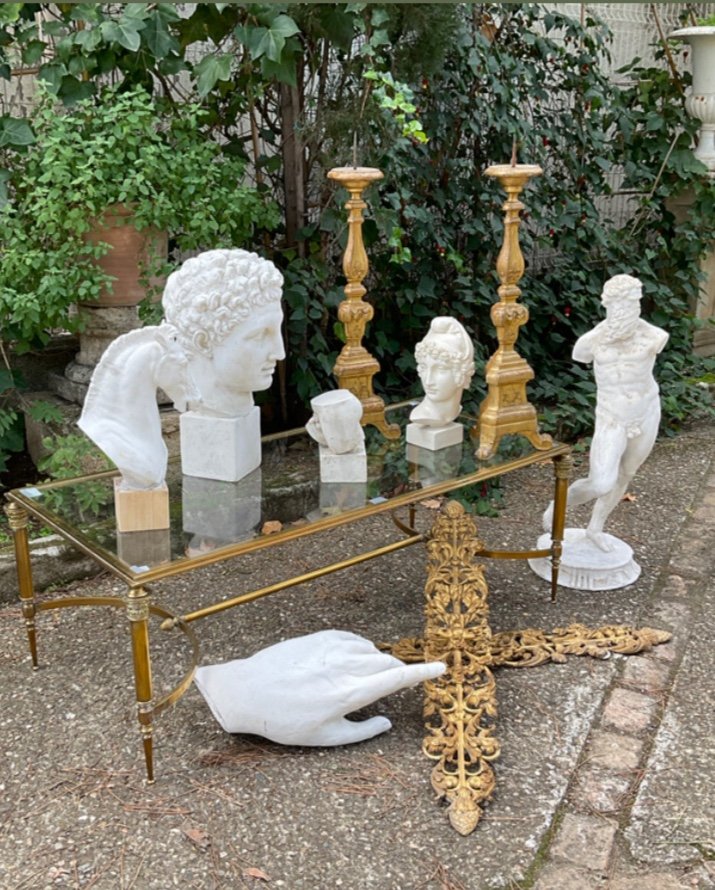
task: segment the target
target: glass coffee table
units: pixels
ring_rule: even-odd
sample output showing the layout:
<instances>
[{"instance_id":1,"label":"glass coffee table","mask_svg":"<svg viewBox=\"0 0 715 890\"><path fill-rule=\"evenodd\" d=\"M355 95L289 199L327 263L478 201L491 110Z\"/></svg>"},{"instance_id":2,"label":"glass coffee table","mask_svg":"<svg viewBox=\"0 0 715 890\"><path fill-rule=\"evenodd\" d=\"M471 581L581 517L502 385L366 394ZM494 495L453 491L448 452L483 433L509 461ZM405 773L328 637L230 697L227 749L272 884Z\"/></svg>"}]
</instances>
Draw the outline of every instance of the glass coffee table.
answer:
<instances>
[{"instance_id":1,"label":"glass coffee table","mask_svg":"<svg viewBox=\"0 0 715 890\"><path fill-rule=\"evenodd\" d=\"M107 606L125 609L130 626L134 683L148 782L154 779L152 732L154 718L188 691L199 659L199 642L192 626L196 620L426 540L429 555L425 639L403 640L391 647L394 654L408 661L441 658L449 665L446 674L426 685L426 713L432 723L424 748L427 755L437 760L431 783L450 803L450 819L457 830L467 834L478 822L481 801L492 795L494 780L488 762L499 754L493 731L495 706L490 664L536 664L583 646L584 633L542 634L538 641L519 639L519 632L492 635L488 622L487 587L477 557L552 559L552 599L556 591L570 464L569 447L560 443L538 451L522 438L510 437L488 461L475 459L474 421L466 416L464 443L434 452L405 444L404 430L412 404L402 404L387 409L389 421L399 425L403 436L388 441L375 428L367 427L368 482L320 484L317 444L301 429L264 437L262 467L236 484L182 476L179 461L169 461L170 529L118 533L112 504L115 470L10 491L6 510L14 539L20 599L33 666L38 665L36 616L46 610L86 606ZM394 541L252 591L224 599L179 616L151 599L150 583L352 523L385 512L391 512L397 536ZM447 501L429 534L421 534L413 527L417 502L456 492L466 495L470 487L543 460L553 461L555 506L550 549L511 552L489 550L478 540L473 519L458 500ZM126 596L37 597L34 590L28 535L29 516L47 525L126 584ZM164 696L154 697L149 649L151 615L159 619L164 632L176 628L188 637L191 665L176 686ZM609 649L651 645L650 638L632 637L642 632L622 628L589 640L595 655ZM275 533L263 533L266 522L273 523Z\"/></svg>"}]
</instances>

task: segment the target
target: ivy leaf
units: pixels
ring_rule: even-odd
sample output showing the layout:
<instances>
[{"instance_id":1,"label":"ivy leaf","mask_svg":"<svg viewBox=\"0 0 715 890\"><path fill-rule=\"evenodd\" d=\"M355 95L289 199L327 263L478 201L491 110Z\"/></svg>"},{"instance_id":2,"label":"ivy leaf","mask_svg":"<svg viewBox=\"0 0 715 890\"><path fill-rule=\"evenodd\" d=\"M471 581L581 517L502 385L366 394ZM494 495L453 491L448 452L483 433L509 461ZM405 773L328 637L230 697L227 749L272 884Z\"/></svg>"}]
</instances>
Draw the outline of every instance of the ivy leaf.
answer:
<instances>
[{"instance_id":1,"label":"ivy leaf","mask_svg":"<svg viewBox=\"0 0 715 890\"><path fill-rule=\"evenodd\" d=\"M67 72L64 65L61 65L56 62L51 62L47 65L42 65L37 76L39 80L44 81L47 85L48 90L55 96L59 93L63 78Z\"/></svg>"},{"instance_id":2,"label":"ivy leaf","mask_svg":"<svg viewBox=\"0 0 715 890\"><path fill-rule=\"evenodd\" d=\"M230 54L208 56L201 60L194 68L194 75L196 76L198 93L202 98L208 94L219 80L228 80L230 76L232 59Z\"/></svg>"},{"instance_id":3,"label":"ivy leaf","mask_svg":"<svg viewBox=\"0 0 715 890\"><path fill-rule=\"evenodd\" d=\"M0 116L0 147L13 146L17 147L30 145L35 142L35 137L32 129L27 121L25 120L8 116Z\"/></svg>"},{"instance_id":4,"label":"ivy leaf","mask_svg":"<svg viewBox=\"0 0 715 890\"><path fill-rule=\"evenodd\" d=\"M72 75L66 75L62 77L60 89L59 91L65 104L72 105L84 99L89 98L94 95L95 89L94 83L90 81L81 81Z\"/></svg>"},{"instance_id":5,"label":"ivy leaf","mask_svg":"<svg viewBox=\"0 0 715 890\"><path fill-rule=\"evenodd\" d=\"M295 60L290 58L275 62L264 56L261 63L261 70L263 75L267 78L273 78L279 82L293 86L297 86L296 69Z\"/></svg>"},{"instance_id":6,"label":"ivy leaf","mask_svg":"<svg viewBox=\"0 0 715 890\"><path fill-rule=\"evenodd\" d=\"M280 14L271 22L270 30L274 33L281 36L285 39L299 33L300 29L294 20L285 14Z\"/></svg>"},{"instance_id":7,"label":"ivy leaf","mask_svg":"<svg viewBox=\"0 0 715 890\"><path fill-rule=\"evenodd\" d=\"M0 7L0 23L12 23L18 20L23 3L3 3Z\"/></svg>"},{"instance_id":8,"label":"ivy leaf","mask_svg":"<svg viewBox=\"0 0 715 890\"><path fill-rule=\"evenodd\" d=\"M145 28L142 33L145 43L155 58L158 60L164 59L172 50L178 50L178 44L169 31L165 18L155 11L148 20Z\"/></svg>"},{"instance_id":9,"label":"ivy leaf","mask_svg":"<svg viewBox=\"0 0 715 890\"><path fill-rule=\"evenodd\" d=\"M331 43L345 51L349 50L355 35L354 18L342 9L336 8L332 6L320 7L319 14L322 27Z\"/></svg>"},{"instance_id":10,"label":"ivy leaf","mask_svg":"<svg viewBox=\"0 0 715 890\"><path fill-rule=\"evenodd\" d=\"M258 59L265 55L270 61L279 62L281 58L281 54L285 45L286 39L296 34L300 30L294 21L288 15L280 14L272 22L270 28L259 27L250 30L247 35L249 48L253 59Z\"/></svg>"},{"instance_id":11,"label":"ivy leaf","mask_svg":"<svg viewBox=\"0 0 715 890\"><path fill-rule=\"evenodd\" d=\"M86 29L77 32L74 38L75 44L82 46L85 51L90 53L100 45L102 35L99 29L95 28Z\"/></svg>"},{"instance_id":12,"label":"ivy leaf","mask_svg":"<svg viewBox=\"0 0 715 890\"><path fill-rule=\"evenodd\" d=\"M11 70L9 65L4 63L0 65L0 77L6 80L11 80Z\"/></svg>"},{"instance_id":13,"label":"ivy leaf","mask_svg":"<svg viewBox=\"0 0 715 890\"><path fill-rule=\"evenodd\" d=\"M280 60L281 52L285 44L285 38L269 29L262 29L264 32L259 41L254 54L252 53L253 57L257 59L264 55L270 60L276 62Z\"/></svg>"},{"instance_id":14,"label":"ivy leaf","mask_svg":"<svg viewBox=\"0 0 715 890\"><path fill-rule=\"evenodd\" d=\"M139 31L136 26L136 20L124 21L119 21L105 20L100 25L102 36L108 41L118 43L125 48L135 53L140 47L141 43L141 39Z\"/></svg>"},{"instance_id":15,"label":"ivy leaf","mask_svg":"<svg viewBox=\"0 0 715 890\"><path fill-rule=\"evenodd\" d=\"M30 66L34 65L42 56L46 48L45 42L41 40L32 40L27 43L22 52L23 62Z\"/></svg>"}]
</instances>

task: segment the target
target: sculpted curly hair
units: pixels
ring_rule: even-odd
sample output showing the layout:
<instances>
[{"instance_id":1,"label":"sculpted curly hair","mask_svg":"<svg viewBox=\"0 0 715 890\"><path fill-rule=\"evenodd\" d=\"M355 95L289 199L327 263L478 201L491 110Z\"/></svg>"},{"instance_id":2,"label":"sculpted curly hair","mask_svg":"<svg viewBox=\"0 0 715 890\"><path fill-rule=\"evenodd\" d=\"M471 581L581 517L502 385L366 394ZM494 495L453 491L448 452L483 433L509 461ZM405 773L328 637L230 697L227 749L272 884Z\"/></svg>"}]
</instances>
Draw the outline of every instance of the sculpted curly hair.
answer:
<instances>
[{"instance_id":1,"label":"sculpted curly hair","mask_svg":"<svg viewBox=\"0 0 715 890\"><path fill-rule=\"evenodd\" d=\"M457 385L467 388L474 373L474 351L472 342L463 326L452 317L434 317L427 334L415 347L415 355L419 374L420 366L428 359L445 363L451 368Z\"/></svg>"},{"instance_id":2,"label":"sculpted curly hair","mask_svg":"<svg viewBox=\"0 0 715 890\"><path fill-rule=\"evenodd\" d=\"M257 307L281 301L283 277L273 263L253 253L240 249L221 249L207 251L187 261L169 276L162 299L166 322L174 327L179 342L186 350L211 357L214 346L220 342Z\"/></svg>"}]
</instances>

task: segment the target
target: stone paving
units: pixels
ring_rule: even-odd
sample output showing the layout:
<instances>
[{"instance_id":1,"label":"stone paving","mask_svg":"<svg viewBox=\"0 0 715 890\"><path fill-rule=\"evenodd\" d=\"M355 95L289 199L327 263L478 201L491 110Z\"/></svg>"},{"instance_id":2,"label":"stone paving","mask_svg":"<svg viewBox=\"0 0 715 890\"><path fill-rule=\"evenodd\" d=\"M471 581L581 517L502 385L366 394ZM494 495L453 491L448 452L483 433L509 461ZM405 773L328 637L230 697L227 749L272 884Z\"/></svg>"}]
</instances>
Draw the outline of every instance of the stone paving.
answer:
<instances>
[{"instance_id":1,"label":"stone paving","mask_svg":"<svg viewBox=\"0 0 715 890\"><path fill-rule=\"evenodd\" d=\"M567 797L561 821L545 854L547 863L534 886L536 890L560 890L606 886L612 890L674 890L685 887L715 887L715 722L712 698L715 691L713 645L715 594L715 471L711 468L694 510L672 546L669 562L656 583L659 593L653 605L653 623L673 631L673 640L646 654L628 658L604 700L601 714L594 722ZM697 851L703 860L686 874L651 866L679 861L692 862ZM628 873L634 861L642 863L637 876Z\"/></svg>"}]
</instances>

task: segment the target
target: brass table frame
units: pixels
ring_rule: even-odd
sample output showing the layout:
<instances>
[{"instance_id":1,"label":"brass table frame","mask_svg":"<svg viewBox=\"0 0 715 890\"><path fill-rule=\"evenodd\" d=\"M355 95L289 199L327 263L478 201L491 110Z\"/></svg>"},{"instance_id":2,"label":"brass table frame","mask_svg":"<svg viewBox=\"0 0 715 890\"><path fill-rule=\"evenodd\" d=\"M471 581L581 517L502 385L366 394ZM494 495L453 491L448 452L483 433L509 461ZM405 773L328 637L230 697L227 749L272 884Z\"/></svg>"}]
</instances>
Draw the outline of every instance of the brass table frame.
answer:
<instances>
[{"instance_id":1,"label":"brass table frame","mask_svg":"<svg viewBox=\"0 0 715 890\"><path fill-rule=\"evenodd\" d=\"M38 667L36 616L41 611L82 606L124 607L131 630L132 658L138 717L148 782L154 782L153 719L189 689L199 658L199 643L191 626L194 621L426 540L429 559L426 593L426 627L424 640L405 639L391 648L403 660L443 659L449 668L441 678L426 685L426 715L430 721L424 752L438 762L432 773L432 785L449 803L450 823L463 834L471 832L479 820L482 802L490 797L496 784L489 762L498 756L499 747L492 733L496 707L492 667L500 664L527 665L548 660L561 661L567 652L602 655L606 650L639 651L668 636L625 628L603 628L593 632L578 625L548 635L532 630L493 635L488 624L487 586L476 557L505 558L551 557L552 564L551 597L555 598L565 519L570 453L567 445L558 444L499 464L484 465L471 472L309 523L140 571L135 571L111 552L99 548L82 533L28 494L32 489L10 491L6 510L14 540L20 600L33 667ZM151 602L149 583L344 525L388 511L404 538L285 580L235 596L179 616ZM414 529L416 504L548 459L554 466L554 511L551 548L543 550L504 551L487 550L477 538L475 524L458 503L449 500L427 536ZM39 599L35 597L27 526L32 514L128 585L126 597L96 596ZM189 640L191 665L175 688L159 699L154 699L149 645L151 616L160 617L162 629L178 628ZM116 476L116 470L35 487L40 492ZM396 515L399 508L408 508L407 523Z\"/></svg>"},{"instance_id":2,"label":"brass table frame","mask_svg":"<svg viewBox=\"0 0 715 890\"><path fill-rule=\"evenodd\" d=\"M144 752L147 780L154 781L153 742L153 718L178 700L190 686L199 658L199 644L191 626L194 621L424 541L426 537L412 528L417 502L433 498L544 460L552 460L554 465L554 498L553 543L550 549L510 553L488 552L495 557L552 557L552 599L555 595L563 534L569 462L569 446L558 444L545 451L532 453L497 465L485 465L466 475L449 479L353 510L326 516L312 523L287 529L276 535L262 536L187 558L152 567L145 571L136 571L109 551L101 549L79 530L34 499L28 492L56 490L87 482L114 478L118 473L112 470L8 492L6 510L14 542L20 602L26 630L33 669L38 667L36 615L46 610L87 606L106 606L124 608L131 628L132 658L138 717ZM179 616L151 603L150 583L302 538L385 512L392 512L396 527L406 536L393 542L264 587L222 600L204 608ZM127 585L126 597L91 596L38 599L34 590L28 532L29 516L36 517ZM161 699L154 700L149 644L150 636L149 615L161 616L163 629L177 628L187 637L191 647L191 665L178 685ZM405 507L409 509L409 525L402 523L394 512ZM264 436L264 443L281 436Z\"/></svg>"}]
</instances>

